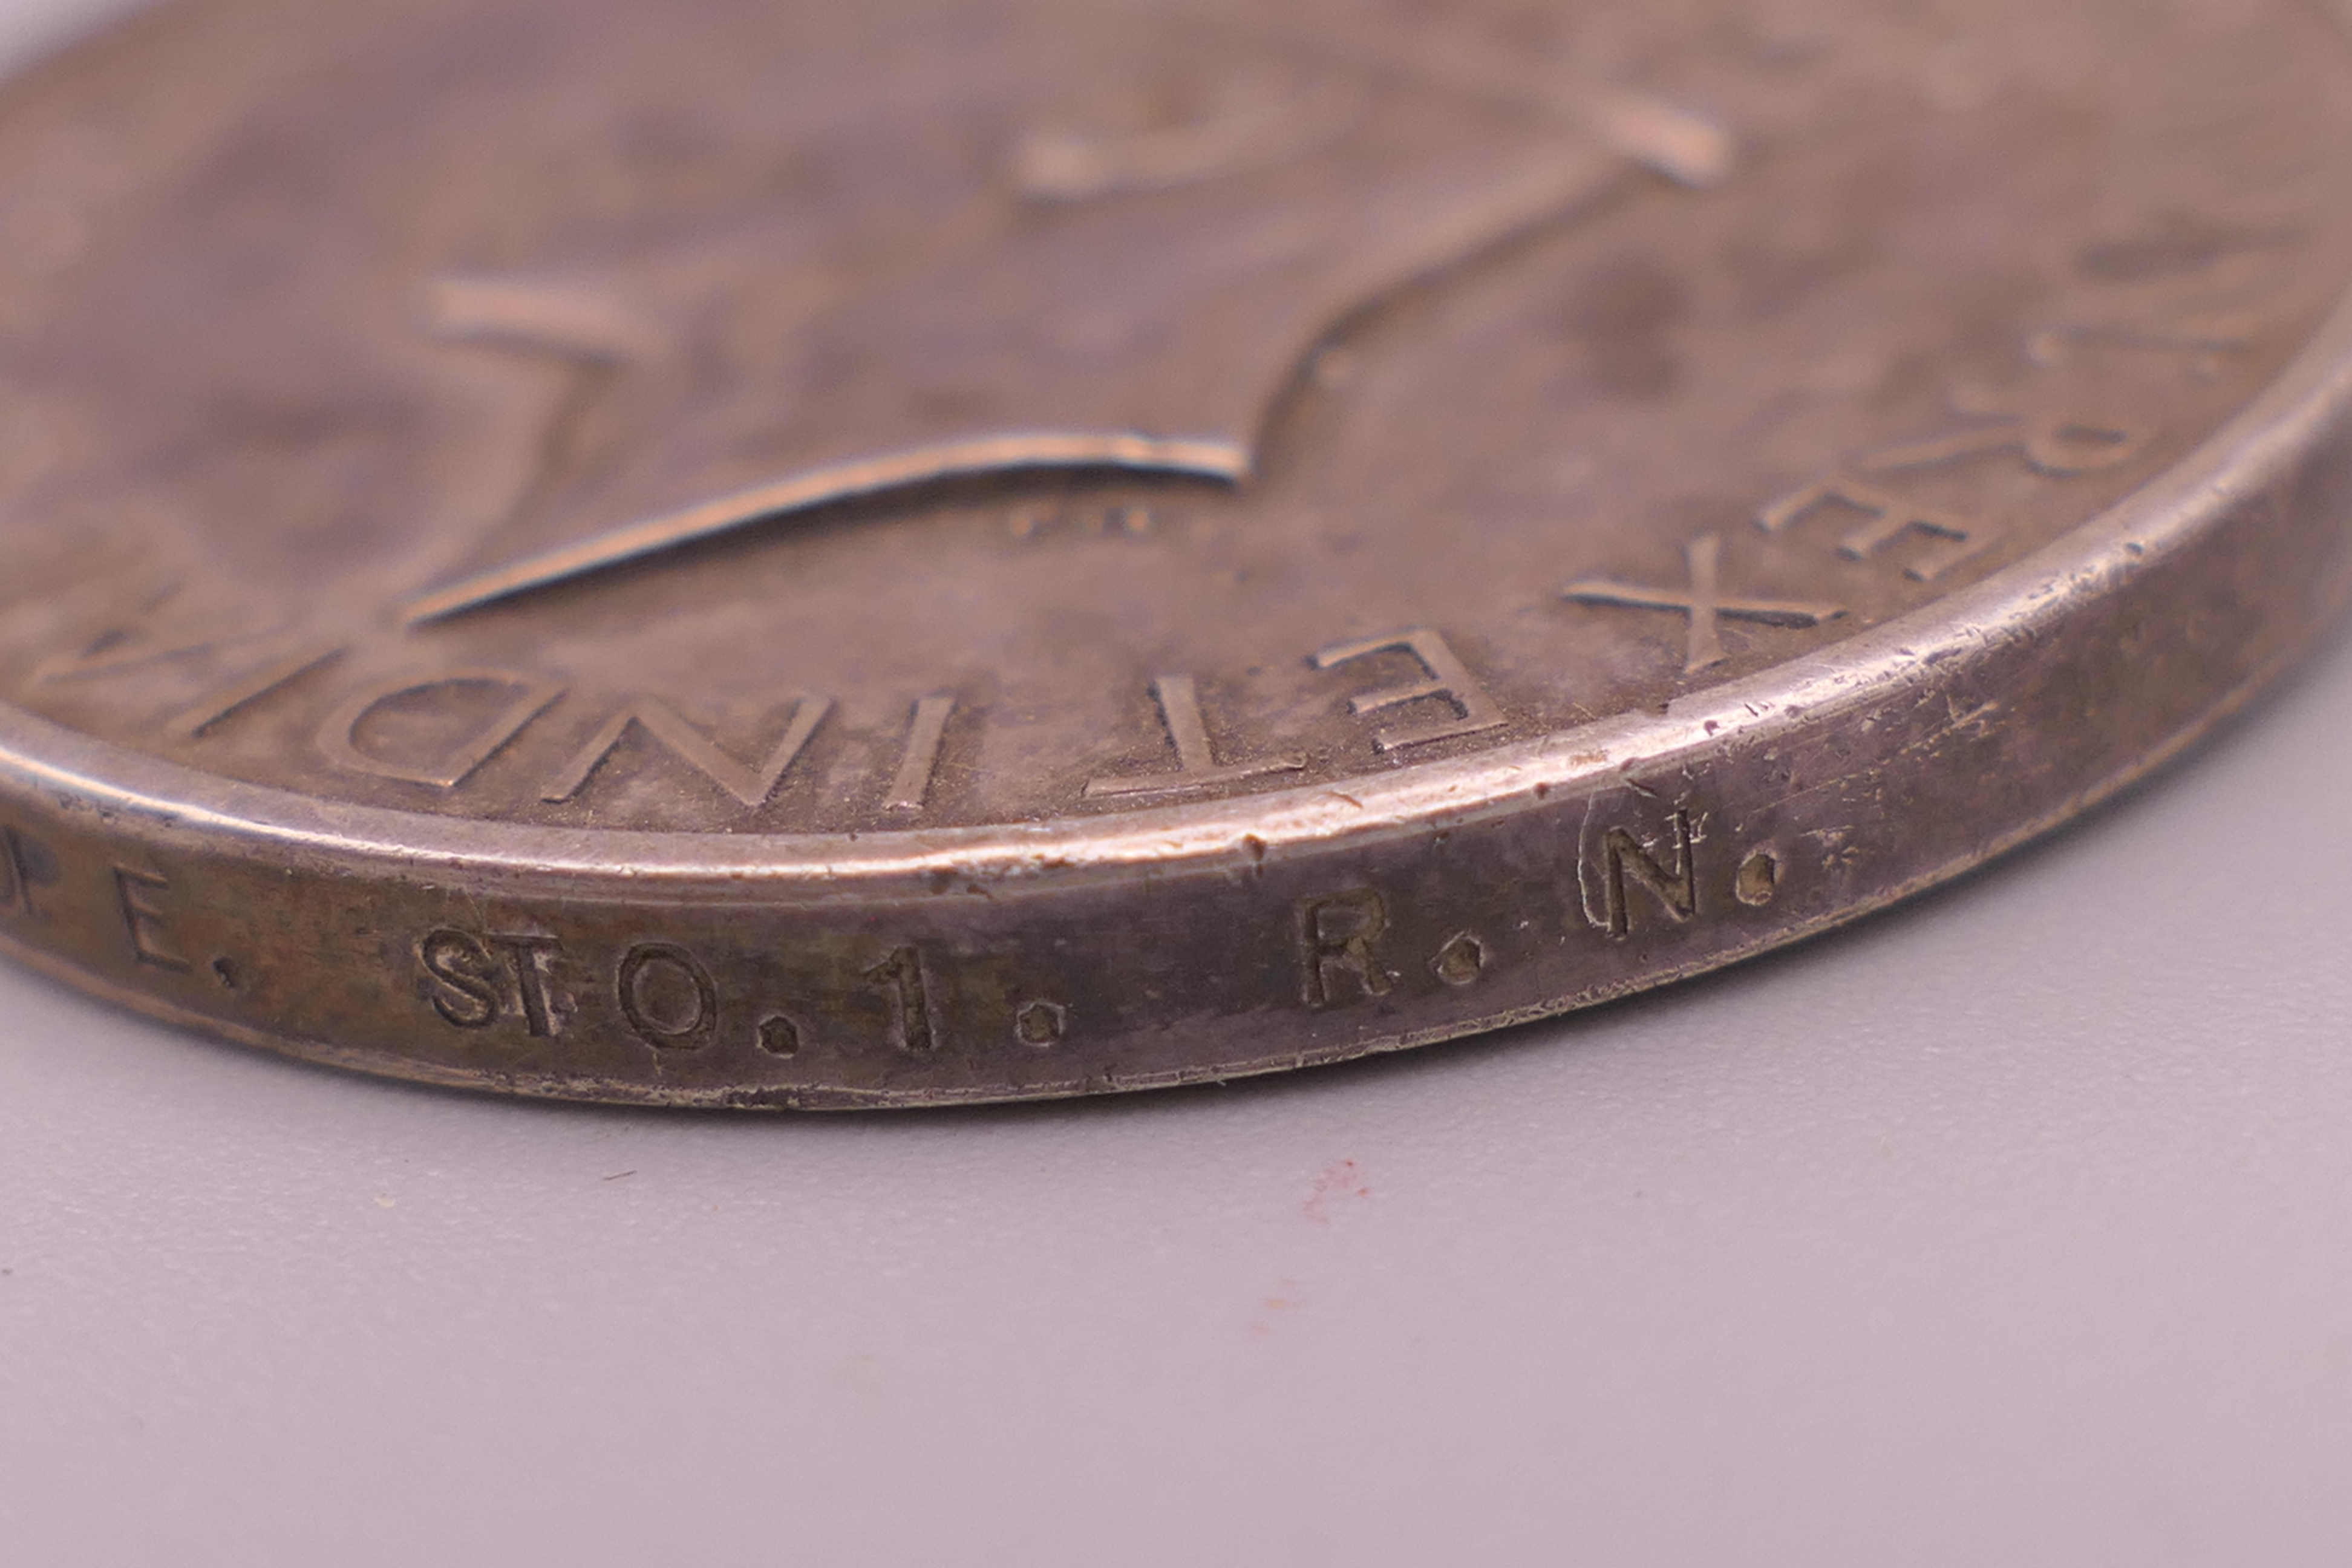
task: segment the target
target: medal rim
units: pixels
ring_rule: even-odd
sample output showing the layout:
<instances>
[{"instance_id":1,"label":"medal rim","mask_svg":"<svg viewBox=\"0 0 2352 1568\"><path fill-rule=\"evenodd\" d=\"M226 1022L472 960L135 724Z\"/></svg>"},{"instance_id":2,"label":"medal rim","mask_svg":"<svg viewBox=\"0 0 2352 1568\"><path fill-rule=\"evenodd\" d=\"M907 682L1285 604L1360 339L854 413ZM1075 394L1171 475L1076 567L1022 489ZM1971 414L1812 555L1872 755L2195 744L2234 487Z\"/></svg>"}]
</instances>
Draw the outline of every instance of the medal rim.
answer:
<instances>
[{"instance_id":1,"label":"medal rim","mask_svg":"<svg viewBox=\"0 0 2352 1568\"><path fill-rule=\"evenodd\" d=\"M2347 289L2302 350L2254 399L2189 454L2122 500L1979 582L1822 649L1673 700L1664 714L1629 713L1466 754L1219 799L1000 824L824 834L733 833L557 827L353 804L223 777L81 733L0 700L0 780L213 842L243 840L249 852L481 871L499 879L573 879L624 872L634 884L714 877L770 886L916 881L940 873L1039 880L1311 847L1373 833L1507 816L1515 805L1749 744L1842 704L1866 702L1916 673L2119 590L2161 557L2227 522L2232 510L2299 457L2352 431L2352 289ZM2314 634L2336 610L2326 605L2312 617ZM2291 610L2299 595L2281 591L2276 612ZM2231 693L2213 692L2216 715Z\"/></svg>"}]
</instances>

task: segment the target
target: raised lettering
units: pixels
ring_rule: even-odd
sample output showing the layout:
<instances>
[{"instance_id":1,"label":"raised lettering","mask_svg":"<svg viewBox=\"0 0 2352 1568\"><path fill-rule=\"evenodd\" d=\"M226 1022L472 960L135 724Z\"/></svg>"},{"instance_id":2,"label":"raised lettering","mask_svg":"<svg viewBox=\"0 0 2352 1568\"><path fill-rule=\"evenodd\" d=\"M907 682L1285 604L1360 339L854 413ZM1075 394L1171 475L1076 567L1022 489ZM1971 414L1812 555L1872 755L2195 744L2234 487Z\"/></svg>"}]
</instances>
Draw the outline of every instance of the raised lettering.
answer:
<instances>
[{"instance_id":1,"label":"raised lettering","mask_svg":"<svg viewBox=\"0 0 2352 1568\"><path fill-rule=\"evenodd\" d=\"M2120 322L2065 324L2042 329L2028 341L2028 357L2044 368L2059 368L2074 362L2080 351L2090 346L2186 357L2192 374L2207 377L2218 372L2224 356L2250 352L2258 341L2260 327L2256 319L2242 314L2189 318L2176 324L2153 328Z\"/></svg>"},{"instance_id":2,"label":"raised lettering","mask_svg":"<svg viewBox=\"0 0 2352 1568\"><path fill-rule=\"evenodd\" d=\"M558 938L536 934L493 935L488 939L489 945L504 956L512 977L528 1033L534 1037L551 1037L562 1032L563 1017L551 989L552 965L562 950Z\"/></svg>"},{"instance_id":3,"label":"raised lettering","mask_svg":"<svg viewBox=\"0 0 2352 1568\"><path fill-rule=\"evenodd\" d=\"M119 908L133 959L137 963L172 973L186 973L192 965L170 947L169 913L157 900L172 887L168 879L161 875L117 866L114 869Z\"/></svg>"},{"instance_id":4,"label":"raised lettering","mask_svg":"<svg viewBox=\"0 0 2352 1568\"><path fill-rule=\"evenodd\" d=\"M552 989L553 965L562 952L559 938L531 933L479 936L452 928L430 932L417 943L418 960L428 983L419 993L448 1025L467 1030L486 1029L509 1013L520 1016L531 1037L550 1037L562 1033L570 1004Z\"/></svg>"},{"instance_id":5,"label":"raised lettering","mask_svg":"<svg viewBox=\"0 0 2352 1568\"><path fill-rule=\"evenodd\" d=\"M110 588L109 597L119 606L125 596L136 599L134 605L102 622L72 650L45 658L32 671L33 682L45 684L114 675L285 636L283 626L253 626L243 623L236 611L183 603L184 583L154 574Z\"/></svg>"},{"instance_id":6,"label":"raised lettering","mask_svg":"<svg viewBox=\"0 0 2352 1568\"><path fill-rule=\"evenodd\" d=\"M34 889L55 886L61 879L61 868L53 852L37 840L12 826L0 829L0 909L32 917L40 913L34 900Z\"/></svg>"},{"instance_id":7,"label":"raised lettering","mask_svg":"<svg viewBox=\"0 0 2352 1568\"><path fill-rule=\"evenodd\" d=\"M224 682L164 721L164 731L176 739L193 740L201 738L221 723L311 671L342 656L347 647L307 645L264 660L243 674Z\"/></svg>"},{"instance_id":8,"label":"raised lettering","mask_svg":"<svg viewBox=\"0 0 2352 1568\"><path fill-rule=\"evenodd\" d=\"M879 991L890 1008L894 1038L899 1048L911 1055L927 1057L935 1050L938 1038L932 1016L929 984L919 949L908 947L896 950L881 963L866 972L865 978Z\"/></svg>"},{"instance_id":9,"label":"raised lettering","mask_svg":"<svg viewBox=\"0 0 2352 1568\"><path fill-rule=\"evenodd\" d=\"M947 726L957 704L954 696L934 695L921 699L915 707L901 762L893 779L886 805L892 812L911 813L921 811L927 802Z\"/></svg>"},{"instance_id":10,"label":"raised lettering","mask_svg":"<svg viewBox=\"0 0 2352 1568\"><path fill-rule=\"evenodd\" d=\"M1837 506L1864 513L1864 521L1840 538L1839 553L1860 562L1906 533L1917 532L1934 542L1906 564L1906 574L1918 582L1929 582L1990 546L1994 538L1980 521L1942 510L1919 505L1895 492L1853 478L1840 476L1816 482L1773 502L1759 514L1758 522L1768 532L1780 533L1822 509Z\"/></svg>"},{"instance_id":11,"label":"raised lettering","mask_svg":"<svg viewBox=\"0 0 2352 1568\"><path fill-rule=\"evenodd\" d=\"M781 738L756 768L736 760L659 700L642 696L617 713L542 790L542 799L553 803L572 799L583 790L632 729L639 729L708 777L747 809L765 805L831 710L831 700L818 697L801 698Z\"/></svg>"},{"instance_id":12,"label":"raised lettering","mask_svg":"<svg viewBox=\"0 0 2352 1568\"><path fill-rule=\"evenodd\" d=\"M1454 717L1379 732L1374 744L1383 752L1396 752L1503 727L1508 719L1438 632L1423 627L1391 635L1340 644L1321 650L1312 658L1317 668L1328 670L1342 664L1381 654L1407 653L1422 666L1424 678L1351 698L1351 710L1360 716L1425 700L1442 700L1454 710Z\"/></svg>"},{"instance_id":13,"label":"raised lettering","mask_svg":"<svg viewBox=\"0 0 2352 1568\"><path fill-rule=\"evenodd\" d=\"M1663 863L1639 837L1622 829L1610 829L1602 841L1603 885L1606 929L1612 936L1626 937L1633 929L1633 910L1628 884L1641 887L1677 923L1688 922L1698 915L1696 859L1690 819L1686 812L1675 812L1668 824L1674 853L1671 864Z\"/></svg>"},{"instance_id":14,"label":"raised lettering","mask_svg":"<svg viewBox=\"0 0 2352 1568\"><path fill-rule=\"evenodd\" d=\"M347 771L446 790L456 789L564 693L562 684L526 673L493 668L465 668L428 677L402 676L373 683L353 695L330 716L317 734L316 746L328 762ZM359 733L364 721L395 702L468 690L512 692L510 700L478 720L461 721L455 734L436 734L419 748L419 754L403 758L362 750ZM403 705L430 709L430 702L408 700Z\"/></svg>"},{"instance_id":15,"label":"raised lettering","mask_svg":"<svg viewBox=\"0 0 2352 1568\"><path fill-rule=\"evenodd\" d=\"M718 1027L719 1005L716 984L704 966L686 949L670 943L644 943L632 948L622 960L616 978L617 997L624 1016L641 1041L658 1049L698 1048L709 1043Z\"/></svg>"},{"instance_id":16,"label":"raised lettering","mask_svg":"<svg viewBox=\"0 0 2352 1568\"><path fill-rule=\"evenodd\" d=\"M444 1021L457 1028L471 1030L488 1028L496 1022L501 1012L501 994L497 960L480 940L464 931L444 929L428 933L418 944L419 962L430 982L426 998Z\"/></svg>"},{"instance_id":17,"label":"raised lettering","mask_svg":"<svg viewBox=\"0 0 2352 1568\"><path fill-rule=\"evenodd\" d=\"M1163 674L1155 679L1155 696L1178 759L1178 770L1172 773L1103 777L1088 783L1084 793L1089 798L1198 792L1271 773L1299 771L1306 766L1304 759L1293 756L1230 765L1220 764L1207 731L1193 677L1183 674Z\"/></svg>"},{"instance_id":18,"label":"raised lettering","mask_svg":"<svg viewBox=\"0 0 2352 1568\"><path fill-rule=\"evenodd\" d=\"M83 637L75 650L45 658L32 672L35 683L50 684L117 677L172 662L214 658L238 670L226 676L214 675L205 694L163 721L166 734L192 740L236 712L344 652L344 647L311 640L278 623L255 627L239 608L184 603L185 584L152 574L131 581L134 607L101 622L101 629ZM123 598L123 584L110 584L110 597Z\"/></svg>"},{"instance_id":19,"label":"raised lettering","mask_svg":"<svg viewBox=\"0 0 2352 1568\"><path fill-rule=\"evenodd\" d=\"M1357 996L1374 998L1388 995L1395 979L1381 960L1377 947L1388 931L1390 921L1385 901L1376 890L1366 888L1303 901L1296 912L1296 936L1301 963L1302 995L1309 1008L1323 1009Z\"/></svg>"},{"instance_id":20,"label":"raised lettering","mask_svg":"<svg viewBox=\"0 0 2352 1568\"><path fill-rule=\"evenodd\" d=\"M1878 449L1856 460L1858 471L1874 475L1908 471L1981 456L2013 452L2045 477L2071 477L2117 467L2139 456L2150 441L2147 434L2104 418L2068 413L2054 414L2023 411L1998 394L1962 386L1950 399L1957 413L1999 422Z\"/></svg>"},{"instance_id":21,"label":"raised lettering","mask_svg":"<svg viewBox=\"0 0 2352 1568\"><path fill-rule=\"evenodd\" d=\"M1561 597L1571 603L1671 611L1684 615L1689 624L1685 673L1695 673L1728 658L1720 638L1719 621L1732 618L1783 627L1810 627L1843 616L1846 610L1835 605L1724 596L1720 589L1720 537L1709 534L1690 542L1685 552L1691 585L1687 591L1666 590L1602 579L1582 579L1561 589Z\"/></svg>"}]
</instances>

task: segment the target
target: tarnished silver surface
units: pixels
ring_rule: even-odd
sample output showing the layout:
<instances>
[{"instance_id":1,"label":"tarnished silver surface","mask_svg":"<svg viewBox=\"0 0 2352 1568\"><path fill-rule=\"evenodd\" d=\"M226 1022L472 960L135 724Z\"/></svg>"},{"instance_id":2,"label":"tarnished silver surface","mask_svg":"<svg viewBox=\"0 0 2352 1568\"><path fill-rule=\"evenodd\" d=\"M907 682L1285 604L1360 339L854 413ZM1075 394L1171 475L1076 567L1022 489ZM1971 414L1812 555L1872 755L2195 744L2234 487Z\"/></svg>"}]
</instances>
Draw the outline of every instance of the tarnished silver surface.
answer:
<instances>
[{"instance_id":1,"label":"tarnished silver surface","mask_svg":"<svg viewBox=\"0 0 2352 1568\"><path fill-rule=\"evenodd\" d=\"M2334 16L2309 3L1539 6L1106 6L941 0L865 7L404 3L321 15L275 0L172 8L47 68L0 116L0 931L29 960L151 1012L298 1055L426 1080L581 1098L744 1106L921 1104L1148 1087L1334 1060L1557 1012L1718 965L1836 923L1974 865L2141 774L2293 658L2347 597L2345 405L2352 392L2352 49Z\"/></svg>"}]
</instances>

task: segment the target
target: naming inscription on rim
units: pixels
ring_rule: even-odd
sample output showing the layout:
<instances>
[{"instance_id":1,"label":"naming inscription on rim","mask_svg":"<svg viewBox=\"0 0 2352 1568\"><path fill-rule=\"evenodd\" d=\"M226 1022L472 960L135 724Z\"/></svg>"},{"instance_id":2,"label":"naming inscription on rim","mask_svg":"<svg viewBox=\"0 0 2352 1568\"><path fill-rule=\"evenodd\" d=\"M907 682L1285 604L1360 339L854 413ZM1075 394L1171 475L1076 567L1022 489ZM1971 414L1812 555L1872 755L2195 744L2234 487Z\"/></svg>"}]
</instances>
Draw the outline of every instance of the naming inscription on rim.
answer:
<instances>
[{"instance_id":1,"label":"naming inscription on rim","mask_svg":"<svg viewBox=\"0 0 2352 1568\"><path fill-rule=\"evenodd\" d=\"M2294 658L2347 595L2345 288L2352 274L2352 43L2318 0L1302 4L888 0L874 5L409 0L362 8L201 0L159 10L35 73L0 106L0 937L19 956L154 1014L298 1055L425 1080L570 1097L750 1107L918 1104L1143 1088L1333 1060L1547 1014L1709 968L1829 926L1967 868L2138 776Z\"/></svg>"}]
</instances>

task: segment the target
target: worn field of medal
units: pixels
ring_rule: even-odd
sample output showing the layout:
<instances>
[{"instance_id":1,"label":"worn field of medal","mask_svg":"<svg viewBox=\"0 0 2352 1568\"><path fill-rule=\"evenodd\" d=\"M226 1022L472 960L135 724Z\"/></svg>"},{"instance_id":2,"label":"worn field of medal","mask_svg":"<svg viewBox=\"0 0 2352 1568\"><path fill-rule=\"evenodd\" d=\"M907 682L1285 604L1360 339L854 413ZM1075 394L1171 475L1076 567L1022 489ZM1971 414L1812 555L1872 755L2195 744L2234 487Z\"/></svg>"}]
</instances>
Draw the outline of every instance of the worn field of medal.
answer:
<instances>
[{"instance_id":1,"label":"worn field of medal","mask_svg":"<svg viewBox=\"0 0 2352 1568\"><path fill-rule=\"evenodd\" d=\"M1566 1011L1783 945L1963 871L2141 775L2298 656L2352 592L2352 36L2318 0L1328 4L508 0L194 0L68 53L0 106L0 941L21 960L157 1016L297 1056L421 1080L567 1098L758 1108L918 1105L1140 1089L1333 1061Z\"/></svg>"}]
</instances>

